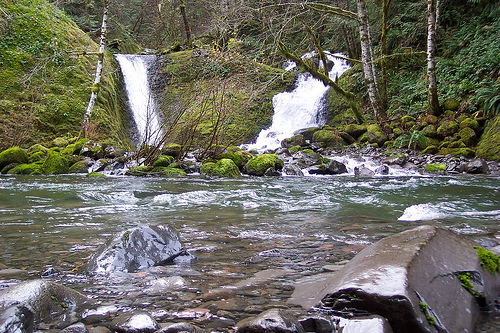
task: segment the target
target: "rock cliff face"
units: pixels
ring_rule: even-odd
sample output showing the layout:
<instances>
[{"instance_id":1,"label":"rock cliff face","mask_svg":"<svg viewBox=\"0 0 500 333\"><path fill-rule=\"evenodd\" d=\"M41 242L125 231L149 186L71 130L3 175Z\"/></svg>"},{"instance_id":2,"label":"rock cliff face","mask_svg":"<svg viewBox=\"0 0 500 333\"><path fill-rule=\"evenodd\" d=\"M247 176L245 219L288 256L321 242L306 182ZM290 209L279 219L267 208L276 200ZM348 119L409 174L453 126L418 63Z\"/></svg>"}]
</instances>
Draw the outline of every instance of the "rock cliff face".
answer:
<instances>
[{"instance_id":1,"label":"rock cliff face","mask_svg":"<svg viewBox=\"0 0 500 333\"><path fill-rule=\"evenodd\" d=\"M349 317L375 314L387 318L394 332L471 332L480 317L482 309L491 308L500 291L500 278L484 269L474 242L459 236L448 230L429 226L423 226L388 237L365 249L343 268L332 276L324 276L308 283L297 286L290 302L308 308L315 308L341 316Z\"/></svg>"}]
</instances>

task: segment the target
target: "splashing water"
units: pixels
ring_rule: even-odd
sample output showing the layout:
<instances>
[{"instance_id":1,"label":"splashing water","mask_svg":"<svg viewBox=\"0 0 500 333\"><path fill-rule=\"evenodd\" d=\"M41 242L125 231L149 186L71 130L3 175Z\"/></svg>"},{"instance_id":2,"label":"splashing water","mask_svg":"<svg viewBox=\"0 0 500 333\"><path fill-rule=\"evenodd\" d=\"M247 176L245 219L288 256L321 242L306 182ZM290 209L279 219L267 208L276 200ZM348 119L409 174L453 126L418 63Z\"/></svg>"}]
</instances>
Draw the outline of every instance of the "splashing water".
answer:
<instances>
[{"instance_id":1,"label":"splashing water","mask_svg":"<svg viewBox=\"0 0 500 333\"><path fill-rule=\"evenodd\" d=\"M160 123L156 110L156 106L153 95L150 88L148 72L156 59L156 55L142 55L116 54L115 56L120 66L123 76L127 94L129 106L133 116L139 137L133 141L138 145L143 143L152 145L158 142L161 137Z\"/></svg>"},{"instance_id":2,"label":"splashing water","mask_svg":"<svg viewBox=\"0 0 500 333\"><path fill-rule=\"evenodd\" d=\"M247 149L255 149L262 151L269 149L275 149L281 146L281 141L294 135L298 130L310 127L322 126L326 122L321 116L324 105L324 98L329 87L324 85L322 82L314 78L308 73L300 73L298 77L294 90L277 94L273 98L273 103L274 113L271 127L261 131L257 139L255 144L249 145ZM350 68L346 61L336 57L343 55L339 53L332 55L328 55L328 60L333 62L333 66L329 72L329 77L333 79L343 74L346 70ZM296 67L293 62L289 62L284 70L290 70ZM315 55L311 52L303 56L303 58L309 58Z\"/></svg>"}]
</instances>

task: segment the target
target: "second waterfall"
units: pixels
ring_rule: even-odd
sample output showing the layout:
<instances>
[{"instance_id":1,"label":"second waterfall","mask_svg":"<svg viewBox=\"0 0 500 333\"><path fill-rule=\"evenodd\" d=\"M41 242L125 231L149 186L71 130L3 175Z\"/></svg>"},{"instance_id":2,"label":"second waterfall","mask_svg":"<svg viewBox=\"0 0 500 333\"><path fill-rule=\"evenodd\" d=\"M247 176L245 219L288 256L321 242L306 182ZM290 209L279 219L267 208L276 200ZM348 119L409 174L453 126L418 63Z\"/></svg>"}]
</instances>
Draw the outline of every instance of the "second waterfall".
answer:
<instances>
[{"instance_id":1,"label":"second waterfall","mask_svg":"<svg viewBox=\"0 0 500 333\"><path fill-rule=\"evenodd\" d=\"M326 120L322 115L324 110L326 93L329 88L320 81L314 78L308 73L299 73L294 90L277 94L273 98L273 103L274 113L271 126L261 131L255 143L246 148L262 151L269 149L275 149L281 146L281 141L292 136L298 131L305 128L324 125ZM340 76L350 67L345 60L336 57L344 55L338 54L328 55L328 59L333 65L329 71L329 77L333 79ZM291 70L295 67L295 63L289 62L284 70ZM301 58L309 58L315 56L314 52L306 54Z\"/></svg>"},{"instance_id":2,"label":"second waterfall","mask_svg":"<svg viewBox=\"0 0 500 333\"><path fill-rule=\"evenodd\" d=\"M129 107L134 119L138 137L133 140L138 145L145 144L152 145L156 144L160 141L162 134L157 107L150 85L149 72L157 57L153 55L116 54L115 56L120 66L123 76L125 86L127 93Z\"/></svg>"}]
</instances>

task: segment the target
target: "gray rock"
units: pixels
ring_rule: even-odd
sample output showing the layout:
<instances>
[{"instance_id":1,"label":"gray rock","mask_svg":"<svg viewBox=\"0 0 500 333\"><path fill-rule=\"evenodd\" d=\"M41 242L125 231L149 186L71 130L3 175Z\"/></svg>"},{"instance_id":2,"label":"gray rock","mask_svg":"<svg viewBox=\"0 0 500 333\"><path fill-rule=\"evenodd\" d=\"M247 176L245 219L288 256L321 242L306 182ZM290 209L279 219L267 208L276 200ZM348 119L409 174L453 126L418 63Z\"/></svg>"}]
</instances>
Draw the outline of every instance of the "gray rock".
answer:
<instances>
[{"instance_id":1,"label":"gray rock","mask_svg":"<svg viewBox=\"0 0 500 333\"><path fill-rule=\"evenodd\" d=\"M297 134L293 136L293 137L285 139L281 142L281 147L286 148L290 148L296 146L304 146L307 144L306 141L305 137L301 134Z\"/></svg>"},{"instance_id":2,"label":"gray rock","mask_svg":"<svg viewBox=\"0 0 500 333\"><path fill-rule=\"evenodd\" d=\"M132 311L134 312L125 313L120 315L111 322L111 329L118 332L127 333L151 333L156 331L160 329L160 325L153 319L149 313L142 311Z\"/></svg>"},{"instance_id":3,"label":"gray rock","mask_svg":"<svg viewBox=\"0 0 500 333\"><path fill-rule=\"evenodd\" d=\"M364 249L342 269L317 283L297 285L290 302L308 308L316 307L341 316L350 316L376 314L386 318L395 332L407 332L410 326L413 332L472 332L475 325L481 316L480 300L484 308L492 308L494 301L499 294L500 277L491 275L482 268L472 240L461 237L448 230L430 226L422 226L386 238ZM471 283L478 294L484 293L486 297L477 299L463 287L456 274L469 273ZM421 302L426 307L425 314L421 307Z\"/></svg>"},{"instance_id":4,"label":"gray rock","mask_svg":"<svg viewBox=\"0 0 500 333\"><path fill-rule=\"evenodd\" d=\"M332 333L333 331L332 323L329 319L321 317L309 317L299 320L300 323L306 332L323 333Z\"/></svg>"},{"instance_id":5,"label":"gray rock","mask_svg":"<svg viewBox=\"0 0 500 333\"><path fill-rule=\"evenodd\" d=\"M328 174L338 174L347 173L347 167L342 163L335 160L332 160L326 164L326 167Z\"/></svg>"},{"instance_id":6,"label":"gray rock","mask_svg":"<svg viewBox=\"0 0 500 333\"><path fill-rule=\"evenodd\" d=\"M245 319L237 323L236 330L239 333L305 333L304 329L297 319L288 311L280 309L270 309L258 315L258 316Z\"/></svg>"},{"instance_id":7,"label":"gray rock","mask_svg":"<svg viewBox=\"0 0 500 333\"><path fill-rule=\"evenodd\" d=\"M111 239L94 254L89 261L86 267L89 274L96 274L100 275L136 272L150 267L172 263L178 256L189 256L181 244L178 235L168 227L163 225L156 226L142 226L126 231L120 233Z\"/></svg>"},{"instance_id":8,"label":"gray rock","mask_svg":"<svg viewBox=\"0 0 500 333\"><path fill-rule=\"evenodd\" d=\"M3 310L0 316L0 332L32 333L33 332L34 320L34 315L32 311L27 308L23 306L15 305Z\"/></svg>"},{"instance_id":9,"label":"gray rock","mask_svg":"<svg viewBox=\"0 0 500 333\"><path fill-rule=\"evenodd\" d=\"M293 176L301 176L299 177L305 176L300 168L300 167L294 164L290 164L284 166L283 170L286 175Z\"/></svg>"},{"instance_id":10,"label":"gray rock","mask_svg":"<svg viewBox=\"0 0 500 333\"><path fill-rule=\"evenodd\" d=\"M111 333L111 330L103 326L96 326L98 327L93 327L89 329L89 333Z\"/></svg>"},{"instance_id":11,"label":"gray rock","mask_svg":"<svg viewBox=\"0 0 500 333\"><path fill-rule=\"evenodd\" d=\"M194 333L202 333L203 331L202 329L194 325L187 323L184 322L180 323L171 323L161 324L162 328L157 332L160 333L177 333L181 332Z\"/></svg>"},{"instance_id":12,"label":"gray rock","mask_svg":"<svg viewBox=\"0 0 500 333\"><path fill-rule=\"evenodd\" d=\"M86 327L83 323L78 323L71 325L62 330L60 333L88 333L88 331Z\"/></svg>"},{"instance_id":13,"label":"gray rock","mask_svg":"<svg viewBox=\"0 0 500 333\"><path fill-rule=\"evenodd\" d=\"M86 324L94 324L111 319L111 315L117 313L120 309L115 305L108 305L106 306L101 306L95 309L86 309L82 314L82 321Z\"/></svg>"},{"instance_id":14,"label":"gray rock","mask_svg":"<svg viewBox=\"0 0 500 333\"><path fill-rule=\"evenodd\" d=\"M50 281L40 280L33 280L35 281L23 282L8 288L0 291L0 327L7 325L20 325L14 323L22 323L22 326L26 328L33 327L34 323L59 321L63 327L71 323L76 321L76 314L87 302L87 298L83 295L69 288L57 284ZM26 332L30 332L29 328Z\"/></svg>"},{"instance_id":15,"label":"gray rock","mask_svg":"<svg viewBox=\"0 0 500 333\"><path fill-rule=\"evenodd\" d=\"M484 174L489 173L489 169L488 165L485 160L477 158L465 163L460 165L458 171L463 173L463 172L471 174Z\"/></svg>"},{"instance_id":16,"label":"gray rock","mask_svg":"<svg viewBox=\"0 0 500 333\"><path fill-rule=\"evenodd\" d=\"M374 176L375 174L375 172L368 168L363 165L362 165L354 168L354 173L356 177L365 178L369 178Z\"/></svg>"},{"instance_id":17,"label":"gray rock","mask_svg":"<svg viewBox=\"0 0 500 333\"><path fill-rule=\"evenodd\" d=\"M383 165L379 167L375 170L376 175L377 174L382 175L388 175L389 173L389 167L387 165Z\"/></svg>"}]
</instances>

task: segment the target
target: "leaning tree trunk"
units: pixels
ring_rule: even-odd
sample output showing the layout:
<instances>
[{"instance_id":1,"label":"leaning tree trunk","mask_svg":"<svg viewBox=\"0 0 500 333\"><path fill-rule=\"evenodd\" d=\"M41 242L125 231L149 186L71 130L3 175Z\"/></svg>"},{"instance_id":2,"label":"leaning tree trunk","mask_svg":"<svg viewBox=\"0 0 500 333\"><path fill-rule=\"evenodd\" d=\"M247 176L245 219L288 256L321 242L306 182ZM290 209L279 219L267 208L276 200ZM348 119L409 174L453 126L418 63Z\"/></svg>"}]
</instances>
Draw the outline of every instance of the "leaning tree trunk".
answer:
<instances>
[{"instance_id":1,"label":"leaning tree trunk","mask_svg":"<svg viewBox=\"0 0 500 333\"><path fill-rule=\"evenodd\" d=\"M86 112L84 116L82 127L83 136L86 137L88 130L93 109L96 101L97 95L99 91L101 78L103 67L104 53L106 38L109 1L105 0L104 3L104 7L103 18L101 27L101 31L100 44L98 55L98 60L94 82L92 88L92 92Z\"/></svg>"},{"instance_id":2,"label":"leaning tree trunk","mask_svg":"<svg viewBox=\"0 0 500 333\"><path fill-rule=\"evenodd\" d=\"M377 83L375 67L373 63L373 52L370 38L369 23L365 0L357 0L358 12L359 27L362 56L362 62L365 81L368 91L370 101L375 117L379 119L385 118L385 113L380 106L380 95Z\"/></svg>"},{"instance_id":3,"label":"leaning tree trunk","mask_svg":"<svg viewBox=\"0 0 500 333\"><path fill-rule=\"evenodd\" d=\"M428 0L428 27L427 50L427 68L428 90L428 110L429 114L438 116L440 113L439 104L437 90L436 69L435 62L435 58L436 18L436 5L435 0Z\"/></svg>"},{"instance_id":4,"label":"leaning tree trunk","mask_svg":"<svg viewBox=\"0 0 500 333\"><path fill-rule=\"evenodd\" d=\"M192 49L192 37L191 30L186 14L184 1L181 1L180 9L184 24L186 35L188 49Z\"/></svg>"}]
</instances>

